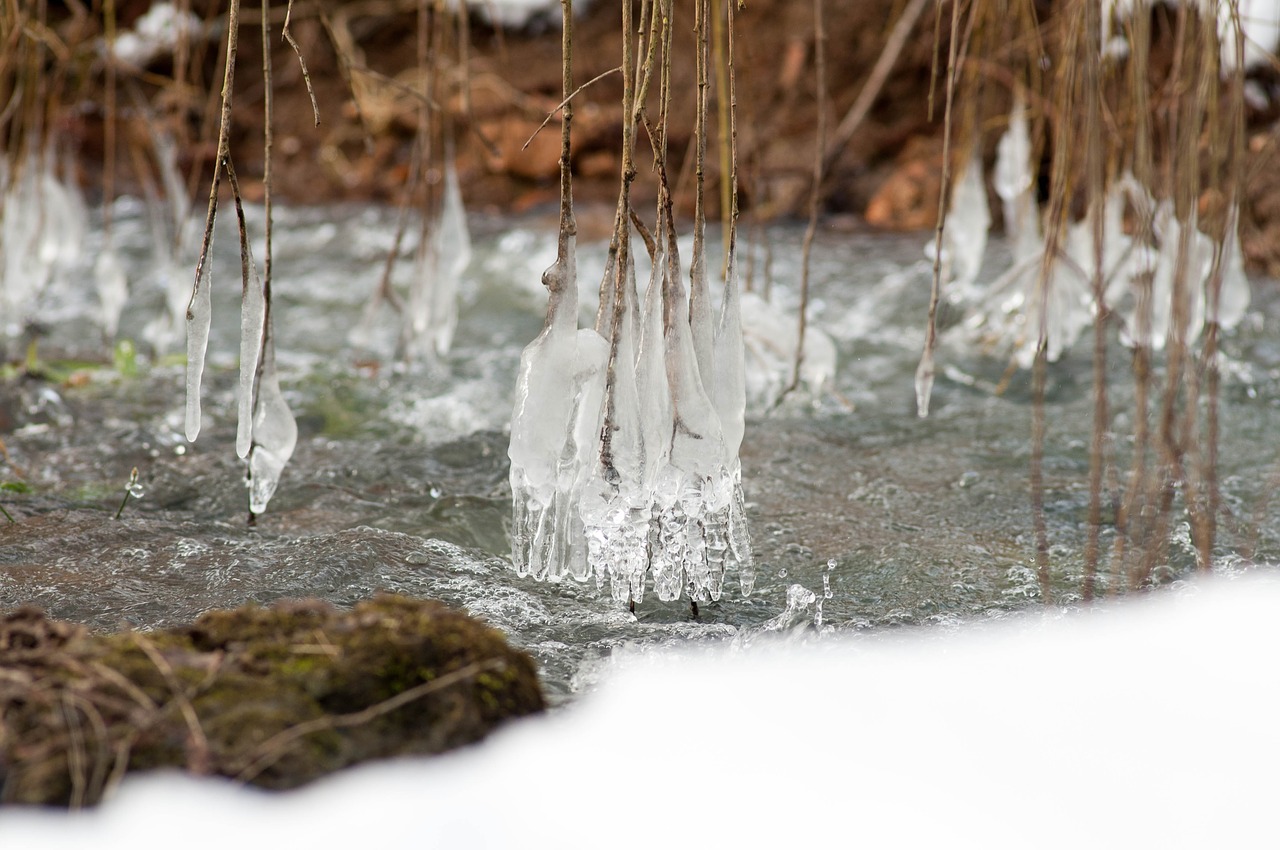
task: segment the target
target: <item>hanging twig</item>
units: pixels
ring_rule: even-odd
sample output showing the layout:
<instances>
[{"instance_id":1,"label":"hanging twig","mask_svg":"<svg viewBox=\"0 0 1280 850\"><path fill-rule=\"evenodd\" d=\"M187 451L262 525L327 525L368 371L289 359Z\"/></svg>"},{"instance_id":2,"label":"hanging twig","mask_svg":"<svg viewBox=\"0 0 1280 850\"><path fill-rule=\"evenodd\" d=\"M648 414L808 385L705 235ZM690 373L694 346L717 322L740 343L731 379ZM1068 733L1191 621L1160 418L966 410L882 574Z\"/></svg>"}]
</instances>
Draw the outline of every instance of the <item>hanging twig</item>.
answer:
<instances>
[{"instance_id":1,"label":"hanging twig","mask_svg":"<svg viewBox=\"0 0 1280 850\"><path fill-rule=\"evenodd\" d=\"M282 28L282 37L294 51L299 63L306 90L309 96L313 111L314 124L317 128L321 122L317 100L301 49L291 32L289 26L293 9L293 0L288 0L284 22ZM264 39L269 32L269 26L268 3L264 0L262 24ZM269 43L264 43L264 54L269 56L270 48ZM270 62L265 57L263 62Z\"/></svg>"},{"instance_id":2,"label":"hanging twig","mask_svg":"<svg viewBox=\"0 0 1280 850\"><path fill-rule=\"evenodd\" d=\"M207 331L193 336L191 324L197 321L197 304L202 300L207 305L210 294L207 289L212 280L205 271L209 260L217 209L221 173L230 163L229 143L235 66L238 46L240 0L230 0L228 11L228 33L223 85L221 93L222 103L217 150L200 253L196 268L192 294L187 310L188 336L186 435L189 441L195 441L200 429L200 384L207 342Z\"/></svg>"},{"instance_id":3,"label":"hanging twig","mask_svg":"<svg viewBox=\"0 0 1280 850\"><path fill-rule=\"evenodd\" d=\"M622 71L622 65L607 70L580 86L563 100L554 108L547 113L545 118L521 147L522 151L526 149L557 113L567 105L569 101L595 83L612 74Z\"/></svg>"},{"instance_id":4,"label":"hanging twig","mask_svg":"<svg viewBox=\"0 0 1280 850\"><path fill-rule=\"evenodd\" d=\"M809 298L811 257L821 203L825 164L827 92L826 77L826 37L823 0L814 0L816 103L817 122L808 221L803 240L800 285L800 298L797 313L797 342L791 379L774 402L772 408L778 407L788 395L798 387L802 371L807 327L807 310Z\"/></svg>"},{"instance_id":5,"label":"hanging twig","mask_svg":"<svg viewBox=\"0 0 1280 850\"><path fill-rule=\"evenodd\" d=\"M917 415L921 418L927 417L934 378L934 354L937 342L937 312L942 290L942 257L943 237L951 176L950 172L953 128L953 116L956 82L959 74L960 2L952 2L951 33L946 75L941 186L937 222L935 229L933 271L924 347L915 378L917 405Z\"/></svg>"},{"instance_id":6,"label":"hanging twig","mask_svg":"<svg viewBox=\"0 0 1280 850\"><path fill-rule=\"evenodd\" d=\"M1107 312L1105 294L1105 196L1101 126L1101 19L1099 6L1091 1L1080 4L1084 18L1083 32L1076 60L1082 67L1085 105L1086 161L1086 180L1093 245L1093 269L1089 276L1094 303L1093 372L1093 419L1089 455L1089 500L1082 586L1082 599L1088 604L1094 597L1100 549L1101 517L1105 438L1108 426L1108 404L1106 386L1107 358Z\"/></svg>"},{"instance_id":7,"label":"hanging twig","mask_svg":"<svg viewBox=\"0 0 1280 850\"><path fill-rule=\"evenodd\" d=\"M823 173L829 173L849 143L858 132L879 95L918 20L930 0L911 0L902 12L890 33L879 57L856 99L835 130L823 156L822 165ZM954 6L960 6L959 0L952 0ZM940 9L943 4L940 0L937 4ZM952 14L959 14L956 8ZM953 37L956 31L953 27Z\"/></svg>"}]
</instances>

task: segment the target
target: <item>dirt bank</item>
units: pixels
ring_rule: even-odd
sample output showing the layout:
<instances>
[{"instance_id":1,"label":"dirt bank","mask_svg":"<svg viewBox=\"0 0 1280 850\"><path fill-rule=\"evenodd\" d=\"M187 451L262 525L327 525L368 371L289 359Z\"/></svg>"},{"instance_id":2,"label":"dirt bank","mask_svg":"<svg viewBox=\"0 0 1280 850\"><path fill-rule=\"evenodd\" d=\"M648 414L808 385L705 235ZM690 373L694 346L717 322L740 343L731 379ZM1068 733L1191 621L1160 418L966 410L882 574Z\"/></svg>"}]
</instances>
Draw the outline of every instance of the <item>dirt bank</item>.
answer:
<instances>
[{"instance_id":1,"label":"dirt bank","mask_svg":"<svg viewBox=\"0 0 1280 850\"><path fill-rule=\"evenodd\" d=\"M300 62L279 34L285 10L280 2L274 10L275 192L294 203L357 201L400 202L412 168L422 77L418 70L417 0L298 0L292 8L291 30L310 75L321 122L316 126ZM541 21L519 31L496 29L474 14L465 33L445 38L437 107L448 125L467 204L473 210L520 211L554 201L557 192L558 120L534 134L561 99L559 25ZM765 217L802 214L806 208L817 122L813 4L778 0L751 0L738 13L737 66L742 206ZM941 108L929 109L938 94L933 57L947 48L946 26L927 8L902 47L864 122L831 166L824 182L823 210L891 229L930 228L936 215L941 169ZM189 173L209 172L220 76L219 37L191 47L189 60L160 54L142 71L122 72L118 184L137 183L138 157L130 152L162 125L180 140L181 164ZM578 15L574 48L575 79L581 83L605 75L578 95L574 144L575 187L580 204L607 210L618 192L621 76L607 73L621 58L620 11L615 3L594 2ZM828 131L848 114L882 53L906 0L827 0ZM1275 73L1258 70L1250 103L1244 247L1254 267L1280 273L1280 169L1276 169ZM261 194L263 81L257 9L243 10L232 142L235 163L250 196ZM692 4L677 4L672 114L668 142L682 207L691 205L694 77ZM103 131L102 91L90 83L65 121L85 153L87 183L100 186ZM998 113L1013 78L993 66L982 71L984 109ZM1154 11L1155 54L1171 54L1175 27L1168 8ZM120 31L134 27L152 0L120 0ZM215 28L226 14L219 0L193 0L191 7ZM990 161L1001 126L994 120L984 127L984 146ZM719 167L713 151L708 174L712 203L718 198ZM160 85L177 67L191 85ZM1052 16L1052 4L1034 3L1038 15ZM654 192L642 173L639 197Z\"/></svg>"}]
</instances>

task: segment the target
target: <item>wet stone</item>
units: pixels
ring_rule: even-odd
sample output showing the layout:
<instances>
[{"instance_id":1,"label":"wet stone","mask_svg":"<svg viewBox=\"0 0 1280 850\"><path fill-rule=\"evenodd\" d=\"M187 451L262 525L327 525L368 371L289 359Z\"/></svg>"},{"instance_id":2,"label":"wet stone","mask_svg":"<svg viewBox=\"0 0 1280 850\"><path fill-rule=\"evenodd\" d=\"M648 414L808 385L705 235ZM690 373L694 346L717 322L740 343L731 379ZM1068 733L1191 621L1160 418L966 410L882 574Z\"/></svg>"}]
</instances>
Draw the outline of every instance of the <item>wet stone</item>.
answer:
<instances>
[{"instance_id":1,"label":"wet stone","mask_svg":"<svg viewBox=\"0 0 1280 850\"><path fill-rule=\"evenodd\" d=\"M371 759L437 753L475 742L504 720L541 711L545 705L532 659L509 646L501 633L438 602L384 594L344 612L320 600L285 601L266 609L255 605L208 612L190 625L163 630L95 633L80 625L50 619L30 606L0 614L0 803L79 807L99 802L130 771L177 768L274 789L291 789L344 767Z\"/></svg>"}]
</instances>

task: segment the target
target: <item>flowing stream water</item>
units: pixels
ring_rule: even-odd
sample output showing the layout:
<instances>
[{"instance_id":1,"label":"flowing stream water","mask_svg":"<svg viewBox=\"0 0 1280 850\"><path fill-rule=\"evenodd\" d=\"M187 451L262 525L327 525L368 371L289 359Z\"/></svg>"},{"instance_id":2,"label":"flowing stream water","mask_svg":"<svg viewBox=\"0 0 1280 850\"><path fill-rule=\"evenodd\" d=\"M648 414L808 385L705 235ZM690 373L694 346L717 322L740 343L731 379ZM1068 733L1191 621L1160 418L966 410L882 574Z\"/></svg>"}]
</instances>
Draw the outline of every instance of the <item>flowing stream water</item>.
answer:
<instances>
[{"instance_id":1,"label":"flowing stream water","mask_svg":"<svg viewBox=\"0 0 1280 850\"><path fill-rule=\"evenodd\" d=\"M280 211L275 227L275 311L282 386L299 424L299 443L267 513L248 526L243 464L234 457L239 278L234 229L219 222L212 335L205 381L205 425L196 444L183 439L183 367L161 357L133 369L92 364L105 359L91 287L69 279L45 295L41 359L91 361L66 381L46 381L11 374L0 380L0 433L27 492L0 491L13 523L0 516L0 608L33 602L57 616L102 627L170 625L190 620L207 608L310 595L346 605L380 590L439 598L484 618L537 657L553 702L593 685L616 658L679 642L815 641L831 633L875 635L901 625L946 629L1038 603L1027 479L1031 412L1030 379L1020 372L997 394L1007 361L954 339L943 344L930 419L916 419L912 378L921 347L930 276L920 237L823 230L814 248L810 322L833 339L840 359L833 386L817 396L798 393L774 409L750 408L741 461L759 578L749 598L731 590L693 618L687 604L645 599L633 616L590 583L540 584L512 572L506 530L510 512L506 431L519 352L541 329L546 298L538 279L555 254L553 223L546 218L472 218L474 258L462 284L460 320L452 352L439 363L397 369L390 351L357 351L347 341L392 244L396 213L375 207ZM1221 477L1228 516L1218 570L1238 568L1230 546L1255 539L1257 559L1280 558L1280 519L1265 511L1280 403L1280 342L1265 331L1280 310L1269 287L1256 284L1253 311L1226 344ZM1050 370L1047 394L1046 501L1056 603L1072 605L1083 566L1091 403L1090 363L1083 343ZM151 237L139 204L117 204L113 242L136 285L120 323L120 337L137 339L165 302L149 260ZM786 226L770 230L774 304L794 316L802 232ZM1113 431L1121 453L1131 432L1131 382L1126 356L1116 347L1112 359ZM1193 568L1194 554L1183 527L1158 578L1176 581ZM606 245L581 246L584 302L599 281ZM141 494L113 520L134 466ZM89 256L103 236L89 235Z\"/></svg>"}]
</instances>

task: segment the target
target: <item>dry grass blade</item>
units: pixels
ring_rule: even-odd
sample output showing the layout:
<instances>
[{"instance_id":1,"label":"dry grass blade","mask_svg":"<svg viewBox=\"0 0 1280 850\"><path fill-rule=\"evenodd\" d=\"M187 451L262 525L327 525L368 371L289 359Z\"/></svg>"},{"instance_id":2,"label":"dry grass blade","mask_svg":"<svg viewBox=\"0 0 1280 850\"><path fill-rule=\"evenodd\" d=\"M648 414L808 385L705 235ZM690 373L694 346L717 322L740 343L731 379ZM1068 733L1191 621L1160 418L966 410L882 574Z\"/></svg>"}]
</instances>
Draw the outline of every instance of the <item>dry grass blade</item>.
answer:
<instances>
[{"instance_id":1,"label":"dry grass blade","mask_svg":"<svg viewBox=\"0 0 1280 850\"><path fill-rule=\"evenodd\" d=\"M293 743L309 735L322 731L366 725L381 717L433 693L441 691L488 672L499 672L507 666L501 659L491 659L486 661L473 663L431 681L425 682L369 707L349 714L322 717L285 729L263 742L252 756L248 764L235 777L237 782L248 783L286 754Z\"/></svg>"},{"instance_id":2,"label":"dry grass blade","mask_svg":"<svg viewBox=\"0 0 1280 850\"><path fill-rule=\"evenodd\" d=\"M210 745L197 713L191 702L191 696L179 681L171 665L150 640L140 633L134 632L132 636L135 644L147 657L161 674L170 688L174 700L187 726L189 735L187 743L187 769L196 774L208 774L210 770Z\"/></svg>"}]
</instances>

